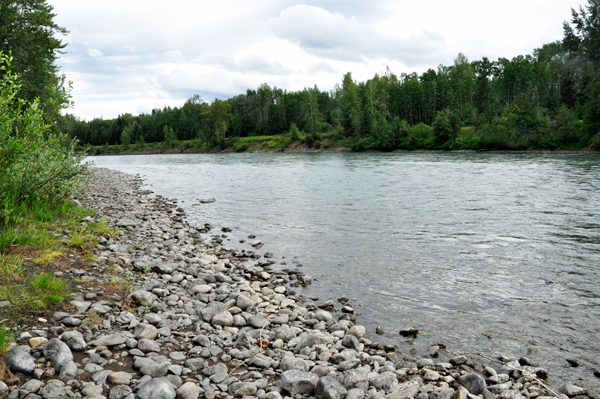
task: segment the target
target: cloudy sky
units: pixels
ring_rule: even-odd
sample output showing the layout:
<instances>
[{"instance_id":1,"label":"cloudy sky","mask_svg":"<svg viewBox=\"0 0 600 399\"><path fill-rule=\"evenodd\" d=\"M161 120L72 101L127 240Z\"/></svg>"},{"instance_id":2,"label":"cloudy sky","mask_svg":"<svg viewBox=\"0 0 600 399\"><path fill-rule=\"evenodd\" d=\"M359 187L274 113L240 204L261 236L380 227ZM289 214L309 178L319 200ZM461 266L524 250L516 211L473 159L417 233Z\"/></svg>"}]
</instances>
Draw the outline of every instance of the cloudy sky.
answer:
<instances>
[{"instance_id":1,"label":"cloudy sky","mask_svg":"<svg viewBox=\"0 0 600 399\"><path fill-rule=\"evenodd\" d=\"M491 2L478 0L298 0L143 0L48 0L57 15L55 22L71 31L64 39L68 46L58 62L73 84L74 114L88 120L98 117L111 118L123 113L149 113L154 108L180 106L195 93L210 103L215 97L225 99L265 83L292 91L316 85L322 90L331 90L349 70L355 80L364 81L388 67L396 74L416 72L421 73L440 64L449 65L460 51L473 61L484 56L494 59L532 53L534 48L562 38L562 22L570 19L570 10L588 2L581 0L508 0Z\"/></svg>"}]
</instances>

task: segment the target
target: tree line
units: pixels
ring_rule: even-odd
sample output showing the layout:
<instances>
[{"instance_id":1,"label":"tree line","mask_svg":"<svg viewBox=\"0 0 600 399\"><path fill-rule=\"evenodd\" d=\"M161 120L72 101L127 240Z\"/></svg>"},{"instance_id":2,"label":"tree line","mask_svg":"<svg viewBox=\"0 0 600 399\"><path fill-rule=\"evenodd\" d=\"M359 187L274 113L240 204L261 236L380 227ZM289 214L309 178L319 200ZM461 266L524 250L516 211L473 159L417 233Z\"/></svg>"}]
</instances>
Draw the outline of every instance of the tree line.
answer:
<instances>
[{"instance_id":1,"label":"tree line","mask_svg":"<svg viewBox=\"0 0 600 399\"><path fill-rule=\"evenodd\" d=\"M414 73L397 75L388 70L364 82L355 81L349 71L331 91L322 91L316 86L297 91L290 91L264 84L226 100L215 99L210 105L196 95L186 101L182 107L167 107L137 116L125 113L114 119L83 121L70 114L65 117L64 126L70 136L87 145L145 143L184 140L194 140L209 147L226 146L239 137L292 134L304 135L309 145L323 135L344 141L356 150L433 149L471 148L476 149L582 148L600 144L600 0L589 0L589 6L572 11L571 23L564 22L564 39L534 50L533 55L469 61L465 55L459 53L452 65L431 69L421 74Z\"/></svg>"}]
</instances>

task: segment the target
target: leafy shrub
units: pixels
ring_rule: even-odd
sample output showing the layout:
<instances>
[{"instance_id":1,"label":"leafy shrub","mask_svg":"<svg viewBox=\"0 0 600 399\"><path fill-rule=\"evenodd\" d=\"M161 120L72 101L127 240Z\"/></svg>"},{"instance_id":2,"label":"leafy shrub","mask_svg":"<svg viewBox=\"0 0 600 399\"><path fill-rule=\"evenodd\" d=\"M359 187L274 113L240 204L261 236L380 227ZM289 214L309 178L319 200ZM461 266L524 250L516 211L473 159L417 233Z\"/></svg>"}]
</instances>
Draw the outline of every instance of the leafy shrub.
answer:
<instances>
[{"instance_id":1,"label":"leafy shrub","mask_svg":"<svg viewBox=\"0 0 600 399\"><path fill-rule=\"evenodd\" d=\"M56 136L50 133L50 126L45 124L43 112L37 100L32 103L27 103L18 97L20 86L19 77L11 72L11 58L0 53L0 69L3 74L0 82L0 220L8 221L15 219L14 211L19 204L56 203L70 198L78 184L77 176L86 170L87 165L82 163L85 154L75 152L76 143L63 135ZM63 94L55 92L55 102L64 102Z\"/></svg>"}]
</instances>

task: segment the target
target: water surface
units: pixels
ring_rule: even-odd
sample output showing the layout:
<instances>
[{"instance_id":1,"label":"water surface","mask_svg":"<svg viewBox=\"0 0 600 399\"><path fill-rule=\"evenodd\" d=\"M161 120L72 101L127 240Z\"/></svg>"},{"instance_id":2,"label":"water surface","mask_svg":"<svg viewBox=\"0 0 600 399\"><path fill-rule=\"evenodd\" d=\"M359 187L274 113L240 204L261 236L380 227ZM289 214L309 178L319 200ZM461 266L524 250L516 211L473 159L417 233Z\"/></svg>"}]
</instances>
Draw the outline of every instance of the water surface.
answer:
<instances>
[{"instance_id":1,"label":"water surface","mask_svg":"<svg viewBox=\"0 0 600 399\"><path fill-rule=\"evenodd\" d=\"M429 344L444 341L451 353L480 352L490 356L500 354L519 356L529 353L551 371L552 380L584 378L596 384L591 367L600 366L600 195L600 158L592 154L500 154L444 153L336 154L332 153L195 154L92 157L96 165L141 175L154 193L178 199L187 212L189 222L235 228L225 243L234 246L249 234L255 234L265 245L259 252L273 251L281 268L302 264L303 271L317 280L303 294L325 300L348 297L373 336L378 325L388 332L383 338L399 345L405 353L413 345L422 352ZM423 334L414 342L407 342L397 334L401 327L417 326ZM579 358L583 366L576 369L568 366L566 358ZM215 197L216 203L196 206L198 199Z\"/></svg>"}]
</instances>

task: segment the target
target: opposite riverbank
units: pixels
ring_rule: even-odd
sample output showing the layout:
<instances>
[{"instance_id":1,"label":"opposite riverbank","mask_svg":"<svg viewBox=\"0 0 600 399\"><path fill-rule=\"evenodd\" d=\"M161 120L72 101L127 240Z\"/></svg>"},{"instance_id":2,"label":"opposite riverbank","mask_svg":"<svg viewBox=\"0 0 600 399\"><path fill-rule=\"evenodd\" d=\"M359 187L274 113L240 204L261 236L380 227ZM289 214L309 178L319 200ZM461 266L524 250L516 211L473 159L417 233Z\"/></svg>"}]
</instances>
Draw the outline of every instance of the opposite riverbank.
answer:
<instances>
[{"instance_id":1,"label":"opposite riverbank","mask_svg":"<svg viewBox=\"0 0 600 399\"><path fill-rule=\"evenodd\" d=\"M312 280L297 269L280 269L256 237L248 237L246 250L232 250L222 246L229 230L226 226L218 230L209 225L191 226L185 222L185 210L177 205L177 200L148 196L139 178L105 169L94 169L88 194L78 200L95 211L88 223L104 219L118 231L97 237L95 259L68 262L54 275L77 279L70 309L18 326L18 346L5 361L20 379L0 387L0 393L12 387L13 397L61 398L66 397L154 398L229 397L250 396L273 399L283 396L312 395L317 397L358 399L366 397L437 399L458 397L465 399L475 395L487 399L530 398L561 395L597 398L590 386L577 387L569 383L551 390L542 385L549 373L529 358L493 360L453 353L440 345L433 345L424 357L401 353L396 347L372 341L366 328L357 324L353 309L345 303L311 304L302 294L302 287ZM105 284L119 278L126 291L110 291ZM405 329L402 335L415 337L419 331Z\"/></svg>"},{"instance_id":2,"label":"opposite riverbank","mask_svg":"<svg viewBox=\"0 0 600 399\"><path fill-rule=\"evenodd\" d=\"M209 146L196 140L149 143L138 143L130 145L114 145L92 146L88 148L89 155L95 156L106 155L132 155L155 154L190 153L275 152L342 152L365 151L358 147L349 139L340 139L328 134L321 134L316 140L305 137L294 139L286 135L246 137L242 138L228 139L224 146ZM412 149L397 149L393 152L513 152L568 153L594 153L598 152L595 147L571 149L565 148L531 148L525 149L483 148L473 148L457 145L443 149L431 149L427 147L416 147ZM382 152L377 150L367 150L371 152Z\"/></svg>"}]
</instances>

